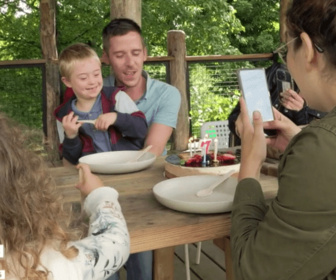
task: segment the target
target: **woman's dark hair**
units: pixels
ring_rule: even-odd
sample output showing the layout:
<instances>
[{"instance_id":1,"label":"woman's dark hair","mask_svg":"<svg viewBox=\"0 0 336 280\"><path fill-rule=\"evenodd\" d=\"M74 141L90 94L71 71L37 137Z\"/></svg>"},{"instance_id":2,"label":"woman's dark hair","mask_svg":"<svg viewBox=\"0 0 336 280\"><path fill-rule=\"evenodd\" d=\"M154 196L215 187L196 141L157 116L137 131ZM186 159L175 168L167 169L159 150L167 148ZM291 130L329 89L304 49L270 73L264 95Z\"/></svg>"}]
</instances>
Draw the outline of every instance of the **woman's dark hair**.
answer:
<instances>
[{"instance_id":1,"label":"woman's dark hair","mask_svg":"<svg viewBox=\"0 0 336 280\"><path fill-rule=\"evenodd\" d=\"M326 55L326 58L332 65L336 67L336 0L293 0L290 7L287 12L287 18L286 22L288 35L293 38L299 37L302 32L306 32L310 37L314 44L317 51L322 52ZM295 40L295 47L298 47L302 43L301 40Z\"/></svg>"}]
</instances>

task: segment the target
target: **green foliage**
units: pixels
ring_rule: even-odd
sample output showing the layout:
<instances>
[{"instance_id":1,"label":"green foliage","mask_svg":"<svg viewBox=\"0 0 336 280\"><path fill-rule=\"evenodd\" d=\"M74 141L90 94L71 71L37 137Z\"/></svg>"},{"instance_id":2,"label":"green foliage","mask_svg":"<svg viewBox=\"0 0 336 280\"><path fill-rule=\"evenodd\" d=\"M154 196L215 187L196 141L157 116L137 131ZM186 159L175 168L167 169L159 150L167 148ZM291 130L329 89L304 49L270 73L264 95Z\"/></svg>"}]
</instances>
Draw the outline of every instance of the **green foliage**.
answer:
<instances>
[{"instance_id":1,"label":"green foliage","mask_svg":"<svg viewBox=\"0 0 336 280\"><path fill-rule=\"evenodd\" d=\"M76 0L66 1L62 0L58 1L57 10L57 34L58 50L60 51L69 45L78 42L86 43L95 49L100 56L102 52L102 36L101 36L103 27L110 21L110 0L90 0L86 1L82 0Z\"/></svg>"},{"instance_id":2,"label":"green foliage","mask_svg":"<svg viewBox=\"0 0 336 280\"><path fill-rule=\"evenodd\" d=\"M11 59L38 59L42 58L42 54L40 42L40 13L39 9L40 1L36 0L0 0L0 11L1 15L0 20L0 45L1 49L0 56L0 60ZM104 26L109 20L109 0L92 0L88 1L80 0L67 1L61 0L57 2L57 13L56 17L57 23L57 47L59 52L69 45L78 42L86 43L95 48L98 53L101 54L102 46L101 33Z\"/></svg>"},{"instance_id":3,"label":"green foliage","mask_svg":"<svg viewBox=\"0 0 336 280\"><path fill-rule=\"evenodd\" d=\"M243 53L263 53L272 52L280 42L279 29L279 15L280 1L276 0L228 0L229 3L234 6L237 11L236 15L240 20L245 29L243 33L241 33L239 37L232 37L232 43Z\"/></svg>"},{"instance_id":4,"label":"green foliage","mask_svg":"<svg viewBox=\"0 0 336 280\"><path fill-rule=\"evenodd\" d=\"M1 69L0 71L2 83L0 85L0 111L5 113L10 117L27 126L42 129L42 76L41 69L37 68L29 68L27 69Z\"/></svg>"},{"instance_id":5,"label":"green foliage","mask_svg":"<svg viewBox=\"0 0 336 280\"><path fill-rule=\"evenodd\" d=\"M186 42L188 55L232 54L239 53L238 49L232 45L229 39L243 31L243 27L235 15L235 9L225 1L221 0L204 1L202 0L166 0L164 6L162 1L142 0L142 7L143 21L142 23L145 37L150 39L147 45L151 55L161 55L166 54L166 39L168 30L183 30L186 34Z\"/></svg>"},{"instance_id":6,"label":"green foliage","mask_svg":"<svg viewBox=\"0 0 336 280\"><path fill-rule=\"evenodd\" d=\"M8 1L4 0L0 0L0 45L1 49L0 56L0 60L11 59L37 59L41 58L41 54L39 26L39 0L28 0L24 1L16 0Z\"/></svg>"},{"instance_id":7,"label":"green foliage","mask_svg":"<svg viewBox=\"0 0 336 280\"><path fill-rule=\"evenodd\" d=\"M190 75L191 79L190 98L190 116L192 120L192 130L193 134L199 134L200 128L204 122L222 120L226 120L237 102L237 98L240 94L238 89L227 87L221 89L225 90L220 95L219 91L212 87L212 85L218 83L218 80L226 80L228 77L223 76L219 77L211 74L211 70L207 69L205 65L197 65L192 70Z\"/></svg>"},{"instance_id":8,"label":"green foliage","mask_svg":"<svg viewBox=\"0 0 336 280\"><path fill-rule=\"evenodd\" d=\"M201 55L254 53L269 52L275 49L279 41L279 1L275 0L214 0L210 1L198 0L142 0L142 24L144 35L146 39L150 55L157 56L167 55L166 45L167 31L172 30L183 30L186 34L187 51L188 55ZM39 19L39 0L0 0L0 45L1 49L0 59L28 59L41 58ZM83 42L93 46L100 55L102 50L101 33L102 29L109 20L110 0L74 0L70 1L60 0L57 3L57 46L59 51L70 44L77 42Z\"/></svg>"}]
</instances>

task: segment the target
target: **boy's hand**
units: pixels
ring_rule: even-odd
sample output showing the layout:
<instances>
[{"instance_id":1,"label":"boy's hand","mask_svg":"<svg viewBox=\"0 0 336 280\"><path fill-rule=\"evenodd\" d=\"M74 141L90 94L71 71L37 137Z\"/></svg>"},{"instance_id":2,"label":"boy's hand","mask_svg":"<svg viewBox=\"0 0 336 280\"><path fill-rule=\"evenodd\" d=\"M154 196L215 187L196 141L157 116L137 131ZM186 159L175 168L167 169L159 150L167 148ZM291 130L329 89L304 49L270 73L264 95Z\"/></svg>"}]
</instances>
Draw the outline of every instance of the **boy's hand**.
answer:
<instances>
[{"instance_id":1,"label":"boy's hand","mask_svg":"<svg viewBox=\"0 0 336 280\"><path fill-rule=\"evenodd\" d=\"M76 188L80 190L81 194L85 197L93 191L93 190L103 186L103 183L101 179L97 176L91 173L90 167L86 164L81 163L76 166L79 171L79 181L77 185L76 184Z\"/></svg>"},{"instance_id":2,"label":"boy's hand","mask_svg":"<svg viewBox=\"0 0 336 280\"><path fill-rule=\"evenodd\" d=\"M111 112L109 113L103 114L98 117L95 123L95 126L97 130L101 130L106 131L109 127L110 126L114 124L117 118L117 113L115 112Z\"/></svg>"},{"instance_id":3,"label":"boy's hand","mask_svg":"<svg viewBox=\"0 0 336 280\"><path fill-rule=\"evenodd\" d=\"M69 114L63 117L62 122L63 127L67 138L73 139L74 138L78 135L78 132L80 125L81 127L81 123L77 123L78 118L79 117L74 115L74 112L70 112Z\"/></svg>"}]
</instances>

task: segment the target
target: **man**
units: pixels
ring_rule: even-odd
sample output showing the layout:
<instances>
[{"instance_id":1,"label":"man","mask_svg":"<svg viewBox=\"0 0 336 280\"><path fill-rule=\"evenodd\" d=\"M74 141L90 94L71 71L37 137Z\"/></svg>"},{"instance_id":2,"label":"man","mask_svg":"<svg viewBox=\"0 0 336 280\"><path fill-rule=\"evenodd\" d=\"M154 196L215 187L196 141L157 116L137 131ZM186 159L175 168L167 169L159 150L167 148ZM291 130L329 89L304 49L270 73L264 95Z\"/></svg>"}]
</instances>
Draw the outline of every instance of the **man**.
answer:
<instances>
[{"instance_id":1,"label":"man","mask_svg":"<svg viewBox=\"0 0 336 280\"><path fill-rule=\"evenodd\" d=\"M149 131L145 141L145 146L153 145L151 152L157 155L161 155L165 150L165 146L171 135L173 130L176 126L178 112L180 107L181 97L179 92L175 87L159 81L151 79L143 69L143 64L147 57L147 51L141 33L140 27L133 21L129 19L114 19L103 29L103 54L102 59L104 63L110 64L114 72L114 76L110 76L104 80L104 85L117 86L125 87L123 90L132 98L138 107L145 115L148 123Z\"/></svg>"},{"instance_id":2,"label":"man","mask_svg":"<svg viewBox=\"0 0 336 280\"><path fill-rule=\"evenodd\" d=\"M147 136L145 140L145 146L153 145L150 151L158 156L166 152L165 147L176 125L178 113L181 101L181 97L179 92L175 87L159 81L151 79L143 69L143 64L147 57L147 51L142 36L140 27L133 21L129 19L121 18L112 20L103 30L103 52L102 61L110 65L113 71L114 75L110 76L104 80L104 85L123 87L123 91L127 93L145 115L149 127ZM130 255L129 259L126 265L128 280L152 280L152 252L150 251ZM118 279L117 275L109 279Z\"/></svg>"}]
</instances>

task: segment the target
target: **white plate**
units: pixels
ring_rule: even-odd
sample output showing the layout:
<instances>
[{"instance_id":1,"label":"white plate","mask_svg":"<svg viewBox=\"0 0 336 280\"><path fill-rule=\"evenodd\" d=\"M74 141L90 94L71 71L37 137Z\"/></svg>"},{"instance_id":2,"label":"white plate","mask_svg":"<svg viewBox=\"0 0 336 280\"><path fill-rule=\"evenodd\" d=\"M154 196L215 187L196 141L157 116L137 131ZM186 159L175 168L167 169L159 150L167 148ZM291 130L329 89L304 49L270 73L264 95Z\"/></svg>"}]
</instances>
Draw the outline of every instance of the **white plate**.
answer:
<instances>
[{"instance_id":1,"label":"white plate","mask_svg":"<svg viewBox=\"0 0 336 280\"><path fill-rule=\"evenodd\" d=\"M169 208L180 211L190 213L199 213L204 214L215 213L219 213L231 211L235 191L237 184L237 178L231 177L223 183L217 187L211 195L206 197L197 197L196 194L198 190L205 188L218 180L218 176L206 175L195 175L193 176L187 176L170 179L160 182L154 186L153 191L156 198L159 202Z\"/></svg>"},{"instance_id":2,"label":"white plate","mask_svg":"<svg viewBox=\"0 0 336 280\"><path fill-rule=\"evenodd\" d=\"M85 163L89 165L92 172L100 173L105 174L115 174L128 173L142 170L148 167L154 163L156 156L149 152L145 153L137 162L126 162L136 158L140 151L113 151L111 152L96 153L94 154L85 156L80 158L79 161L81 163Z\"/></svg>"}]
</instances>

